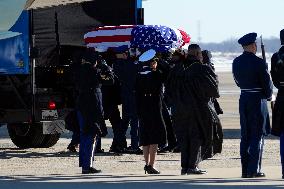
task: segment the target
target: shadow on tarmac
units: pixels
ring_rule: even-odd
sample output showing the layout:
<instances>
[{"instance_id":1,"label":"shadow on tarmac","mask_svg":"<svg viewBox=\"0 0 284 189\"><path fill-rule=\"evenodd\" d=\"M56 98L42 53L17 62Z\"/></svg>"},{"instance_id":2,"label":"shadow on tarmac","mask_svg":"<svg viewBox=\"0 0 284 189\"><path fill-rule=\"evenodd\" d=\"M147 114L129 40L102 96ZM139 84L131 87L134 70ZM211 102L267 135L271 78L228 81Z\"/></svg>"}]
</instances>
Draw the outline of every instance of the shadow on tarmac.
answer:
<instances>
[{"instance_id":1,"label":"shadow on tarmac","mask_svg":"<svg viewBox=\"0 0 284 189\"><path fill-rule=\"evenodd\" d=\"M92 188L103 189L142 189L146 188L177 189L189 188L192 189L204 189L208 188L213 189L251 189L255 188L262 189L275 189L280 187L284 187L282 184L284 180L268 179L252 179L230 178L225 179L221 178L196 178L196 179L185 176L169 175L146 176L140 175L107 175L100 174L96 175L74 175L70 176L60 175L52 175L45 177L31 176L26 176L0 177L0 189L13 188L13 189L24 188L33 189L37 188L44 189L48 188L57 189L70 189L74 188L79 189L88 189Z\"/></svg>"}]
</instances>

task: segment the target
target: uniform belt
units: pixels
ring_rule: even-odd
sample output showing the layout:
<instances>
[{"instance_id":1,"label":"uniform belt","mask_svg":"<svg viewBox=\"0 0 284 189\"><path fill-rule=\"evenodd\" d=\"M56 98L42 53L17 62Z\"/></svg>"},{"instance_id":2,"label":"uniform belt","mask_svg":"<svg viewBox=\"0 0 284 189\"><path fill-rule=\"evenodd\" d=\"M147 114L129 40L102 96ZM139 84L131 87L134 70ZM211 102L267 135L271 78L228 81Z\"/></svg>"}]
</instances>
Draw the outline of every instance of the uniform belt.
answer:
<instances>
[{"instance_id":1,"label":"uniform belt","mask_svg":"<svg viewBox=\"0 0 284 189\"><path fill-rule=\"evenodd\" d=\"M280 82L280 86L284 87L282 86L284 86L284 82Z\"/></svg>"},{"instance_id":2,"label":"uniform belt","mask_svg":"<svg viewBox=\"0 0 284 189\"><path fill-rule=\"evenodd\" d=\"M242 94L243 93L247 93L247 92L251 93L256 92L262 92L262 88L251 88L247 89L241 89Z\"/></svg>"}]
</instances>

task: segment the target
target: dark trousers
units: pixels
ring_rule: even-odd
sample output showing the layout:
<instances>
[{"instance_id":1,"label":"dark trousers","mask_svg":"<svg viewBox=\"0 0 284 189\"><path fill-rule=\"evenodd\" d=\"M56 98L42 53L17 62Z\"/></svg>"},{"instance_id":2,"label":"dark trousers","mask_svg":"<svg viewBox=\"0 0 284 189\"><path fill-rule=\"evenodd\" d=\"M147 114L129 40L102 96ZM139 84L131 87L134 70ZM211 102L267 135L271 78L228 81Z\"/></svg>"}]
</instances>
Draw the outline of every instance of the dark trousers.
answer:
<instances>
[{"instance_id":1,"label":"dark trousers","mask_svg":"<svg viewBox=\"0 0 284 189\"><path fill-rule=\"evenodd\" d=\"M101 138L102 137L98 136L96 138L95 144L96 142L96 148L94 149L98 150L101 150Z\"/></svg>"},{"instance_id":2,"label":"dark trousers","mask_svg":"<svg viewBox=\"0 0 284 189\"><path fill-rule=\"evenodd\" d=\"M168 147L173 148L177 145L177 141L175 132L174 131L172 121L166 106L163 106L163 108L162 112L163 118L165 122L166 127L167 137ZM162 144L160 145L164 145L166 144Z\"/></svg>"},{"instance_id":3,"label":"dark trousers","mask_svg":"<svg viewBox=\"0 0 284 189\"><path fill-rule=\"evenodd\" d=\"M87 170L91 167L93 167L94 155L95 149L94 138L95 138L93 134L84 133L83 131L84 129L84 120L80 112L77 112L78 120L80 127L80 139L79 158L79 166L82 167L83 170Z\"/></svg>"},{"instance_id":4,"label":"dark trousers","mask_svg":"<svg viewBox=\"0 0 284 189\"><path fill-rule=\"evenodd\" d=\"M261 171L261 164L262 156L264 141L263 137L259 138L253 137L250 138L252 139L246 139L243 137L242 137L240 145L240 151L242 167L242 174L254 174Z\"/></svg>"},{"instance_id":5,"label":"dark trousers","mask_svg":"<svg viewBox=\"0 0 284 189\"><path fill-rule=\"evenodd\" d=\"M134 115L123 115L122 118L122 132L120 138L121 142L119 143L126 143L126 134L128 127L129 123L130 124L131 130L130 129L131 141L131 147L135 149L139 147L139 137L138 132L139 124L138 117Z\"/></svg>"},{"instance_id":6,"label":"dark trousers","mask_svg":"<svg viewBox=\"0 0 284 189\"><path fill-rule=\"evenodd\" d=\"M176 123L177 127L177 132L176 132L179 145L180 145L181 153L181 165L182 169L193 169L197 167L201 160L201 150L202 142L203 142L200 129L199 129L197 124L192 121L187 121L183 123Z\"/></svg>"},{"instance_id":7,"label":"dark trousers","mask_svg":"<svg viewBox=\"0 0 284 189\"><path fill-rule=\"evenodd\" d=\"M112 127L113 133L113 139L112 146L121 146L120 141L120 137L122 130L121 119L119 110L117 105L112 105L114 106L109 106L107 110L108 113L106 119L109 119L110 122ZM101 137L98 137L97 135L96 146L96 150L100 150L101 148ZM103 121L101 124L103 124L103 127L106 127L106 124L104 120Z\"/></svg>"},{"instance_id":8,"label":"dark trousers","mask_svg":"<svg viewBox=\"0 0 284 189\"><path fill-rule=\"evenodd\" d=\"M70 142L69 146L75 146L79 144L80 144L80 132L76 131L73 131L72 134L71 142Z\"/></svg>"},{"instance_id":9,"label":"dark trousers","mask_svg":"<svg viewBox=\"0 0 284 189\"><path fill-rule=\"evenodd\" d=\"M112 146L120 146L123 144L120 144L120 134L122 131L122 121L120 116L120 112L117 105L113 107L111 112L110 113L108 118L111 124L113 132L113 139Z\"/></svg>"},{"instance_id":10,"label":"dark trousers","mask_svg":"<svg viewBox=\"0 0 284 189\"><path fill-rule=\"evenodd\" d=\"M282 174L284 177L284 130L282 130L282 132L280 136L280 154L281 158L282 170Z\"/></svg>"},{"instance_id":11,"label":"dark trousers","mask_svg":"<svg viewBox=\"0 0 284 189\"><path fill-rule=\"evenodd\" d=\"M254 174L261 171L261 162L264 142L263 129L261 123L259 123L260 117L257 113L258 111L256 105L250 101L244 98L240 98L240 103L239 108L240 114L241 136L240 148L240 152L242 168L242 174Z\"/></svg>"}]
</instances>

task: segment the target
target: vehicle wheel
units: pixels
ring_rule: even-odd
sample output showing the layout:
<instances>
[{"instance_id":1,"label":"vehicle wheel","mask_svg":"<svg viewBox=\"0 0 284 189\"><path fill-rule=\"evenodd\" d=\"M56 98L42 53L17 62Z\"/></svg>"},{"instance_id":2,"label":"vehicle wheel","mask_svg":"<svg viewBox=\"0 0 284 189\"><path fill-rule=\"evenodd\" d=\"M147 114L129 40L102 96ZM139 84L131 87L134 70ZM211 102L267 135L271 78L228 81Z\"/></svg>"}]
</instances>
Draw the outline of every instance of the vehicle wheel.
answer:
<instances>
[{"instance_id":1,"label":"vehicle wheel","mask_svg":"<svg viewBox=\"0 0 284 189\"><path fill-rule=\"evenodd\" d=\"M42 132L42 125L40 124L32 124L21 123L17 124L8 124L7 126L9 135L12 141L17 147L22 148L35 148L40 147L45 138Z\"/></svg>"},{"instance_id":2,"label":"vehicle wheel","mask_svg":"<svg viewBox=\"0 0 284 189\"><path fill-rule=\"evenodd\" d=\"M41 145L39 146L43 148L48 148L54 146L57 142L59 139L61 134L46 134L48 135L44 135L44 139Z\"/></svg>"}]
</instances>

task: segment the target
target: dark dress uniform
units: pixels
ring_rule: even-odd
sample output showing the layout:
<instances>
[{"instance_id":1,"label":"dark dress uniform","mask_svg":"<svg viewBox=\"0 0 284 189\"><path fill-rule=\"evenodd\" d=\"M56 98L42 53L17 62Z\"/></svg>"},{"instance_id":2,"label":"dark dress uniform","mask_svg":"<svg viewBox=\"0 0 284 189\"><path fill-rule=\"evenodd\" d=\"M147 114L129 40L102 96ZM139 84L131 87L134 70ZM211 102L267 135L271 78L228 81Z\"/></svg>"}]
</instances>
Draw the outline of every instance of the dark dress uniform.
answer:
<instances>
[{"instance_id":1,"label":"dark dress uniform","mask_svg":"<svg viewBox=\"0 0 284 189\"><path fill-rule=\"evenodd\" d=\"M181 160L182 174L186 173L189 170L197 169L199 163L202 159L201 154L201 146L211 146L213 141L213 127L214 121L211 113L213 110L209 105L210 98L219 98L218 87L218 82L212 69L207 65L202 64L196 57L190 56L181 64L177 65L172 69L166 82L167 96L171 102L172 105L173 121L174 126L179 144L181 148Z\"/></svg>"},{"instance_id":2,"label":"dark dress uniform","mask_svg":"<svg viewBox=\"0 0 284 189\"><path fill-rule=\"evenodd\" d=\"M271 59L271 72L272 80L274 85L278 90L276 101L273 109L272 120L272 128L271 132L273 135L280 136L280 151L282 167L282 176L284 179L284 46L282 46L278 52L273 54L272 58ZM284 34L284 29L283 32ZM284 35L283 38L284 40Z\"/></svg>"},{"instance_id":3,"label":"dark dress uniform","mask_svg":"<svg viewBox=\"0 0 284 189\"><path fill-rule=\"evenodd\" d=\"M96 56L92 54L93 52L87 51L82 60L82 62L78 70L77 80L76 85L79 92L77 100L77 116L80 127L80 141L79 162L79 166L82 167L82 173L93 173L93 169L92 167L94 155L94 138L98 135L106 135L106 131L103 124L104 120L103 114L102 99L101 87L102 83L113 84L113 76L110 70L107 66L98 65L94 68L93 64L96 60Z\"/></svg>"},{"instance_id":4,"label":"dark dress uniform","mask_svg":"<svg viewBox=\"0 0 284 189\"><path fill-rule=\"evenodd\" d=\"M102 88L103 104L104 114L104 118L105 120L109 120L111 124L113 132L113 140L110 149L110 151L115 152L121 152L120 139L121 125L122 119L121 121L120 113L118 105L121 104L120 91L120 83L117 77L115 77L115 80L114 85L103 85ZM98 143L96 149L101 150L101 145L100 147Z\"/></svg>"},{"instance_id":5,"label":"dark dress uniform","mask_svg":"<svg viewBox=\"0 0 284 189\"><path fill-rule=\"evenodd\" d=\"M162 111L163 105L163 95L162 93L163 83L165 80L167 74L166 69L163 69L161 65L158 64L156 71L152 71L148 65L144 65L140 70L137 77L136 84L136 94L137 110L139 121L139 134L140 138L139 143L140 146L147 146L153 144L157 144L166 143L166 134L165 123L163 117Z\"/></svg>"},{"instance_id":6,"label":"dark dress uniform","mask_svg":"<svg viewBox=\"0 0 284 189\"><path fill-rule=\"evenodd\" d=\"M269 114L267 106L267 99L271 98L273 87L267 68L266 62L251 52L244 51L242 55L234 59L232 70L236 84L241 89L241 93L239 101L239 107L241 131L241 137L240 150L242 169L242 176L245 177L248 175L256 175L260 172L263 147L263 137L270 133L270 129ZM247 45L253 43L256 39L256 33L252 33L246 35L238 41L242 45Z\"/></svg>"},{"instance_id":7,"label":"dark dress uniform","mask_svg":"<svg viewBox=\"0 0 284 189\"><path fill-rule=\"evenodd\" d=\"M138 68L138 64L135 63L133 59L129 58L127 60L123 59L117 59L116 63L114 65L114 71L115 73L118 77L121 83L121 90L122 112L122 118L120 134L120 143L123 148L127 148L126 139L126 133L128 129L129 124L131 128L130 132L131 138L131 146L130 146L133 151L138 150L139 139L138 134L139 123L137 113L136 101L135 92L135 86Z\"/></svg>"}]
</instances>

